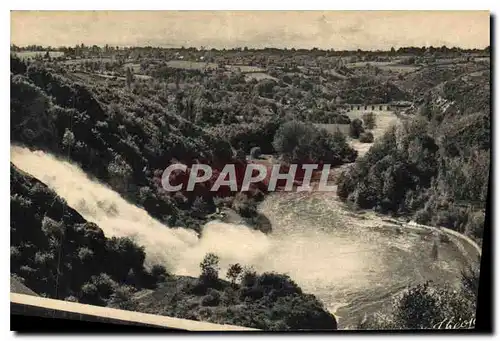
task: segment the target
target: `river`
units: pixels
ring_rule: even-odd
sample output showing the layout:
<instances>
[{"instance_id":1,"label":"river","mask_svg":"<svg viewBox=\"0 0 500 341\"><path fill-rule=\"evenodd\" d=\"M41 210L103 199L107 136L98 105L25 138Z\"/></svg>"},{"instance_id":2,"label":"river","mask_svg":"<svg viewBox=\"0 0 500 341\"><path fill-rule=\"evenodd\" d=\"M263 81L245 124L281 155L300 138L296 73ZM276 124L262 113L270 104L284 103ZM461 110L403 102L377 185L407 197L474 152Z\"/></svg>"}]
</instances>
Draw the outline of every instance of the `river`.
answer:
<instances>
[{"instance_id":1,"label":"river","mask_svg":"<svg viewBox=\"0 0 500 341\"><path fill-rule=\"evenodd\" d=\"M366 313L383 312L390 308L393 297L407 286L431 280L438 284L459 285L460 270L469 263L470 255L465 254L455 243L441 240L428 231L402 228L388 222L371 212L352 213L332 192L298 193L282 193L271 194L260 206L260 210L270 219L273 226L271 238L283 241L270 257L269 262L274 269L286 270L304 290L313 293L325 303L328 309L337 316L340 328L354 328ZM438 246L437 260L432 250L435 241Z\"/></svg>"}]
</instances>

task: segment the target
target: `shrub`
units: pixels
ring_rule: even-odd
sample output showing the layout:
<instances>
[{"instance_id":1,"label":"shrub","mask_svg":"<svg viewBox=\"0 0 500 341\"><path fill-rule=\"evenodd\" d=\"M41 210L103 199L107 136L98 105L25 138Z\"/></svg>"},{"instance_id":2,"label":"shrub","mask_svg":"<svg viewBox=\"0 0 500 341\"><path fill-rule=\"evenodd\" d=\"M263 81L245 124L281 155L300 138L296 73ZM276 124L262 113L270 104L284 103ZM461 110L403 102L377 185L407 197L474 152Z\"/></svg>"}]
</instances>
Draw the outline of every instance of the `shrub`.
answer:
<instances>
[{"instance_id":1,"label":"shrub","mask_svg":"<svg viewBox=\"0 0 500 341\"><path fill-rule=\"evenodd\" d=\"M69 296L67 297L63 300L70 302L78 303L78 299L74 296Z\"/></svg>"},{"instance_id":2,"label":"shrub","mask_svg":"<svg viewBox=\"0 0 500 341\"><path fill-rule=\"evenodd\" d=\"M165 279L168 275L167 271L165 267L161 265L156 264L151 267L151 274L156 281L157 282L162 281L166 280Z\"/></svg>"},{"instance_id":3,"label":"shrub","mask_svg":"<svg viewBox=\"0 0 500 341\"><path fill-rule=\"evenodd\" d=\"M136 290L133 286L124 285L123 286L117 287L110 297L108 304L109 307L127 310L137 310L138 304L133 298L134 293L135 294Z\"/></svg>"},{"instance_id":4,"label":"shrub","mask_svg":"<svg viewBox=\"0 0 500 341\"><path fill-rule=\"evenodd\" d=\"M243 273L241 279L241 285L245 287L250 287L254 285L257 281L258 276L257 275L256 271L251 267L246 267L243 269Z\"/></svg>"},{"instance_id":5,"label":"shrub","mask_svg":"<svg viewBox=\"0 0 500 341\"><path fill-rule=\"evenodd\" d=\"M75 142L75 138L74 133L70 130L66 128L65 132L63 136L62 143L65 147L69 148L73 146Z\"/></svg>"},{"instance_id":6,"label":"shrub","mask_svg":"<svg viewBox=\"0 0 500 341\"><path fill-rule=\"evenodd\" d=\"M352 138L356 139L364 132L363 123L360 119L355 119L351 121L349 129L349 136Z\"/></svg>"},{"instance_id":7,"label":"shrub","mask_svg":"<svg viewBox=\"0 0 500 341\"><path fill-rule=\"evenodd\" d=\"M58 222L46 216L45 216L42 221L42 230L46 236L55 236L56 238L60 238L64 235L65 229L65 228L62 222Z\"/></svg>"},{"instance_id":8,"label":"shrub","mask_svg":"<svg viewBox=\"0 0 500 341\"><path fill-rule=\"evenodd\" d=\"M214 289L210 288L207 293L202 299L201 304L203 306L217 306L219 305L221 300L221 296L220 292Z\"/></svg>"},{"instance_id":9,"label":"shrub","mask_svg":"<svg viewBox=\"0 0 500 341\"><path fill-rule=\"evenodd\" d=\"M373 143L374 139L373 133L369 132L363 132L359 137L359 141L363 143Z\"/></svg>"}]
</instances>

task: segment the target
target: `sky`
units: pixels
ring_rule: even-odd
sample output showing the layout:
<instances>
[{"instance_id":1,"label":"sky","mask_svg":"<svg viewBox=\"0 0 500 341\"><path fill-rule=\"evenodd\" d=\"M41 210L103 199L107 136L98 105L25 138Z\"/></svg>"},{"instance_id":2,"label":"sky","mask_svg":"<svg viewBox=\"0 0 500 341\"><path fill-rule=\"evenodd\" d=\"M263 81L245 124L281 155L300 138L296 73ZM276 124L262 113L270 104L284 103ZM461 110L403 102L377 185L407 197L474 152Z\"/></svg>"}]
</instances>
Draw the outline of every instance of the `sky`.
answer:
<instances>
[{"instance_id":1,"label":"sky","mask_svg":"<svg viewBox=\"0 0 500 341\"><path fill-rule=\"evenodd\" d=\"M469 48L483 48L490 45L490 15L487 11L281 11L11 11L11 43L21 46L33 44L47 46L72 46L76 44L97 45L141 46L226 48L239 47L313 48L342 50L347 49L384 50L406 46L441 46Z\"/></svg>"}]
</instances>

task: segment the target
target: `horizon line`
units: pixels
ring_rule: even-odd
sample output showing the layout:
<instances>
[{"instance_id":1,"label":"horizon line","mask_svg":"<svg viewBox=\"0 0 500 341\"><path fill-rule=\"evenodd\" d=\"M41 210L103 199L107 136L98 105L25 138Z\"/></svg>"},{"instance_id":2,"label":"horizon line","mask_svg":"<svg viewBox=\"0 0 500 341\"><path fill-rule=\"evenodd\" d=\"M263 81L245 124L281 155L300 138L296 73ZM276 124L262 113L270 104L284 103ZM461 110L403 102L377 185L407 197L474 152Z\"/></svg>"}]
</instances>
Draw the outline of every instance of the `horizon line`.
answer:
<instances>
[{"instance_id":1,"label":"horizon line","mask_svg":"<svg viewBox=\"0 0 500 341\"><path fill-rule=\"evenodd\" d=\"M236 45L237 46L218 47L202 46L170 45L143 45L139 44L135 45L124 45L108 43L104 44L87 44L83 42L77 43L70 45L30 44L18 45L14 42L11 42L10 47L11 49L14 45L18 48L22 49L34 46L41 47L45 49L49 48L54 49L69 48L73 48L82 44L87 47L97 46L101 48L107 46L131 49L136 48L171 49L189 50L194 49L199 52L204 51L209 51L213 50L218 51L224 51L241 50L245 48L256 51L269 50L269 49L287 51L298 50L330 52L390 52L392 48L362 49L358 48L348 49L323 48L315 47L310 48L297 46L287 47L279 47L267 46L263 47ZM400 49L420 49L424 48L428 49L432 48L436 49L440 49L444 47L449 50L455 49L464 50L484 50L491 47L491 43L483 47L472 47L450 46L445 44L440 46L428 45L424 45L420 46L416 45L409 45L393 46L396 52Z\"/></svg>"}]
</instances>

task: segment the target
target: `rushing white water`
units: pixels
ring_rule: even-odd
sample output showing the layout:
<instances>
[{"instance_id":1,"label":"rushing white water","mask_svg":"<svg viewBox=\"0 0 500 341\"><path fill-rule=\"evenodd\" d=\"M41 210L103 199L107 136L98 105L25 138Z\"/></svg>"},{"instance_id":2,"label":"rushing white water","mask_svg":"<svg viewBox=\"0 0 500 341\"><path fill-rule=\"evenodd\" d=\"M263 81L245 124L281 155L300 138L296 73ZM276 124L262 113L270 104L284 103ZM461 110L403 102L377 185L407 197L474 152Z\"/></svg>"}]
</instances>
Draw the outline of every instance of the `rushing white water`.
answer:
<instances>
[{"instance_id":1,"label":"rushing white water","mask_svg":"<svg viewBox=\"0 0 500 341\"><path fill-rule=\"evenodd\" d=\"M267 235L243 226L213 221L205 226L199 239L192 230L167 227L151 217L142 209L129 203L103 184L91 179L78 167L40 151L35 151L11 145L11 161L18 167L42 181L53 189L86 219L99 225L107 236L131 236L146 249L148 263L161 263L175 274L198 276L199 264L206 253L213 252L220 256L222 275L229 264L237 262L243 265L252 265L258 271L275 271L289 274L306 292L314 294L324 302L331 311L337 311L340 327L352 326L368 311L375 311L388 302L393 294L399 292L403 287L430 279L437 281L454 282L463 263L463 256L450 244L439 245L440 260L434 261L431 256L432 243L420 235L411 233L395 234L374 230L372 221L351 217L331 193L276 193L269 196L259 208L272 222L273 232Z\"/></svg>"},{"instance_id":2,"label":"rushing white water","mask_svg":"<svg viewBox=\"0 0 500 341\"><path fill-rule=\"evenodd\" d=\"M26 148L11 146L11 160L15 165L43 182L63 198L86 219L99 225L107 237L116 236L126 236L133 237L138 243L146 248L147 260L149 264L159 263L164 265L176 274L183 275L199 275L199 263L207 252L215 252L226 260L231 261L236 260L244 262L258 254L267 253L268 244L266 236L259 232L241 226L218 223L211 223L205 228L201 240L193 230L181 228L170 228L154 219L142 209L128 202L111 189L95 180L89 178L79 167L56 158L41 151L31 151ZM241 256L234 257L237 253Z\"/></svg>"}]
</instances>

